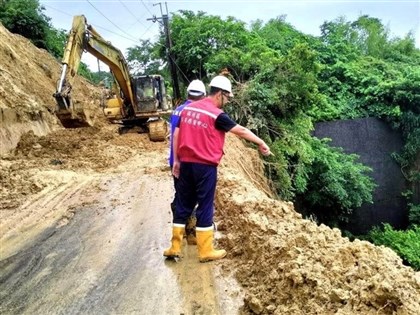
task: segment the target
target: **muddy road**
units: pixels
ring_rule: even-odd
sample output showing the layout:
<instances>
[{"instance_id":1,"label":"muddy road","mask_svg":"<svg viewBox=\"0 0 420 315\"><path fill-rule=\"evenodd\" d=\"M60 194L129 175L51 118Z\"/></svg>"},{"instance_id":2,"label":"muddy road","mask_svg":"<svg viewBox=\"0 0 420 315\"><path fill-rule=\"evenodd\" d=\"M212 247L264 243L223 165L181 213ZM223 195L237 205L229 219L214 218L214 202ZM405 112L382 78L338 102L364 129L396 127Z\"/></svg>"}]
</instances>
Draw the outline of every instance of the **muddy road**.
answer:
<instances>
[{"instance_id":1,"label":"muddy road","mask_svg":"<svg viewBox=\"0 0 420 315\"><path fill-rule=\"evenodd\" d=\"M30 204L24 204L27 213L35 212L42 206L45 219L31 227L12 230L3 237L0 267L0 314L7 314L235 314L242 302L240 289L231 278L221 276L217 262L201 264L197 260L196 246L189 246L184 242L183 259L176 261L163 259L163 250L168 247L171 234L171 214L169 204L173 194L172 181L163 156L157 158L156 152L150 151L146 154L135 156L108 173L76 177L72 182L50 194L43 194ZM59 217L51 214L64 207L68 209Z\"/></svg>"}]
</instances>

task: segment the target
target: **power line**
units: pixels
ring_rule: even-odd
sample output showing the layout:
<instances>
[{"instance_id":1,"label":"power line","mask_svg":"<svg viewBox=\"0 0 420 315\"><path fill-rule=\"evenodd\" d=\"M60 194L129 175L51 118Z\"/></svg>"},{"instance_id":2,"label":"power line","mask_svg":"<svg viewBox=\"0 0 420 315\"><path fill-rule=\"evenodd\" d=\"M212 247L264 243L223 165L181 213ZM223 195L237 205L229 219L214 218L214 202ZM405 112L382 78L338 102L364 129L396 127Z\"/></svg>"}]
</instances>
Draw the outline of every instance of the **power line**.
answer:
<instances>
[{"instance_id":1,"label":"power line","mask_svg":"<svg viewBox=\"0 0 420 315\"><path fill-rule=\"evenodd\" d=\"M131 37L127 37L118 33L117 33L102 26L96 25L98 24L88 23L94 26L95 28L104 30L117 36L131 41L138 44L140 40L136 39L132 39L135 37L129 36ZM43 4L44 6L61 13L65 15L73 17L74 15L68 13L60 10L58 9L45 4ZM149 28L150 30L150 27Z\"/></svg>"},{"instance_id":2,"label":"power line","mask_svg":"<svg viewBox=\"0 0 420 315\"><path fill-rule=\"evenodd\" d=\"M114 26L125 34L131 37L131 35L127 33L106 16L98 9L92 4L90 0L86 0L91 6ZM137 41L136 38L135 40ZM134 38L133 36L132 38Z\"/></svg>"},{"instance_id":3,"label":"power line","mask_svg":"<svg viewBox=\"0 0 420 315\"><path fill-rule=\"evenodd\" d=\"M140 20L140 19L135 16L129 8L125 5L123 1L119 0L119 1L122 5L130 14L131 15L133 16L136 21L137 22L141 24L142 26L146 28L146 27Z\"/></svg>"},{"instance_id":4,"label":"power line","mask_svg":"<svg viewBox=\"0 0 420 315\"><path fill-rule=\"evenodd\" d=\"M67 12L62 11L56 8L52 7L51 6L46 4L42 4L42 6L44 6L54 10L61 13L65 15L72 16L72 15Z\"/></svg>"},{"instance_id":5,"label":"power line","mask_svg":"<svg viewBox=\"0 0 420 315\"><path fill-rule=\"evenodd\" d=\"M153 24L152 23L140 37L140 39L145 35L146 35L148 31L152 28Z\"/></svg>"},{"instance_id":6,"label":"power line","mask_svg":"<svg viewBox=\"0 0 420 315\"><path fill-rule=\"evenodd\" d=\"M141 0L141 2L149 13L152 15L153 15L153 14L146 5L143 0Z\"/></svg>"},{"instance_id":7,"label":"power line","mask_svg":"<svg viewBox=\"0 0 420 315\"><path fill-rule=\"evenodd\" d=\"M101 29L118 36L122 38L124 38L138 44L140 41L137 39L133 39L134 37L129 38L122 35L114 32L110 30L100 26L93 24L91 24L95 26L95 28Z\"/></svg>"}]
</instances>

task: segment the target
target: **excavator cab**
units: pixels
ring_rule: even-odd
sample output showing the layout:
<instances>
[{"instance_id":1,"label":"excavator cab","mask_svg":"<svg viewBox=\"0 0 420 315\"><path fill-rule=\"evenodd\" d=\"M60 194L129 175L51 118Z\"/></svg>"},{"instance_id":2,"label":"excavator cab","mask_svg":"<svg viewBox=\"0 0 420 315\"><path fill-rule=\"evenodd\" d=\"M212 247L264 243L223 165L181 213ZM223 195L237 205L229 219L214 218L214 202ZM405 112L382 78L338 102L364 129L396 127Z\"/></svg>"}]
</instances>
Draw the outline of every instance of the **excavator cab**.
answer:
<instances>
[{"instance_id":1,"label":"excavator cab","mask_svg":"<svg viewBox=\"0 0 420 315\"><path fill-rule=\"evenodd\" d=\"M143 75L132 78L133 95L135 96L135 101L132 107L125 111L124 110L124 99L117 96L117 93L106 101L103 111L108 120L113 121L124 119L129 119L128 123L132 123L135 124L135 119L142 121L146 118L160 117L171 113L172 109L168 105L170 103L166 94L166 90L163 77L159 75Z\"/></svg>"},{"instance_id":2,"label":"excavator cab","mask_svg":"<svg viewBox=\"0 0 420 315\"><path fill-rule=\"evenodd\" d=\"M159 111L168 111L168 103L166 95L166 91L165 87L164 80L160 75L144 75L134 78L134 86L135 90L134 93L137 97L137 101L138 101L136 109L139 113Z\"/></svg>"}]
</instances>

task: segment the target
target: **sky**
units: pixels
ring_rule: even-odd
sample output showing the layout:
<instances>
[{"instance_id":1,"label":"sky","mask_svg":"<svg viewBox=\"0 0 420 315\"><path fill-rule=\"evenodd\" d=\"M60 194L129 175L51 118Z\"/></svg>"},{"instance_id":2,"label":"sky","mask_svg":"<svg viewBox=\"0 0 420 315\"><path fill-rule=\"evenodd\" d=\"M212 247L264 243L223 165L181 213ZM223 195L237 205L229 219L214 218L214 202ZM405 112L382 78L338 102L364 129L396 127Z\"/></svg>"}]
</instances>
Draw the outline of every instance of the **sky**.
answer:
<instances>
[{"instance_id":1,"label":"sky","mask_svg":"<svg viewBox=\"0 0 420 315\"><path fill-rule=\"evenodd\" d=\"M140 39L150 39L154 42L159 34L160 22L153 22L153 17L160 17L167 12L170 16L180 10L201 11L224 18L231 16L248 24L252 21L259 19L265 22L279 16L286 16L286 21L303 33L320 36L320 26L326 21L332 21L343 15L348 21L353 21L363 14L380 19L389 29L392 37L403 37L411 31L415 33L416 47L420 48L420 0L372 0L368 1L354 0L345 1L337 0L296 0L292 1L276 0L267 1L225 0L202 1L198 0L169 0L162 2L147 0L39 0L40 4L44 6L44 14L51 18L51 22L54 27L68 31L71 27L73 16L84 14L87 20L102 36L125 54L128 47L132 47L139 44ZM92 71L98 71L98 64L95 58L86 53L81 60L87 64ZM107 67L101 64L99 69L108 71Z\"/></svg>"}]
</instances>

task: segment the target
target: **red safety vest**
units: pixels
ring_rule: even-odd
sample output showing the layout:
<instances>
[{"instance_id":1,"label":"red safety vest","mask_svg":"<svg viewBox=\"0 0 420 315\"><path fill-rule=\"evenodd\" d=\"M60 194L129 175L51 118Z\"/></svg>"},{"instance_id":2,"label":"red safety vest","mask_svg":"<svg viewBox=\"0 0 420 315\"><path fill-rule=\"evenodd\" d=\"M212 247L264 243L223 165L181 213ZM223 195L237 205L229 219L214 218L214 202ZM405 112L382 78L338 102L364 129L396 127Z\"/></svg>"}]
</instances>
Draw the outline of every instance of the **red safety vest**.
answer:
<instances>
[{"instance_id":1,"label":"red safety vest","mask_svg":"<svg viewBox=\"0 0 420 315\"><path fill-rule=\"evenodd\" d=\"M181 118L179 126L178 149L178 154L180 162L189 162L206 164L211 165L218 165L222 157L225 138L225 132L216 129L215 124L216 119L223 111L216 106L210 98L206 98L202 100L194 102L185 107L181 114Z\"/></svg>"}]
</instances>

